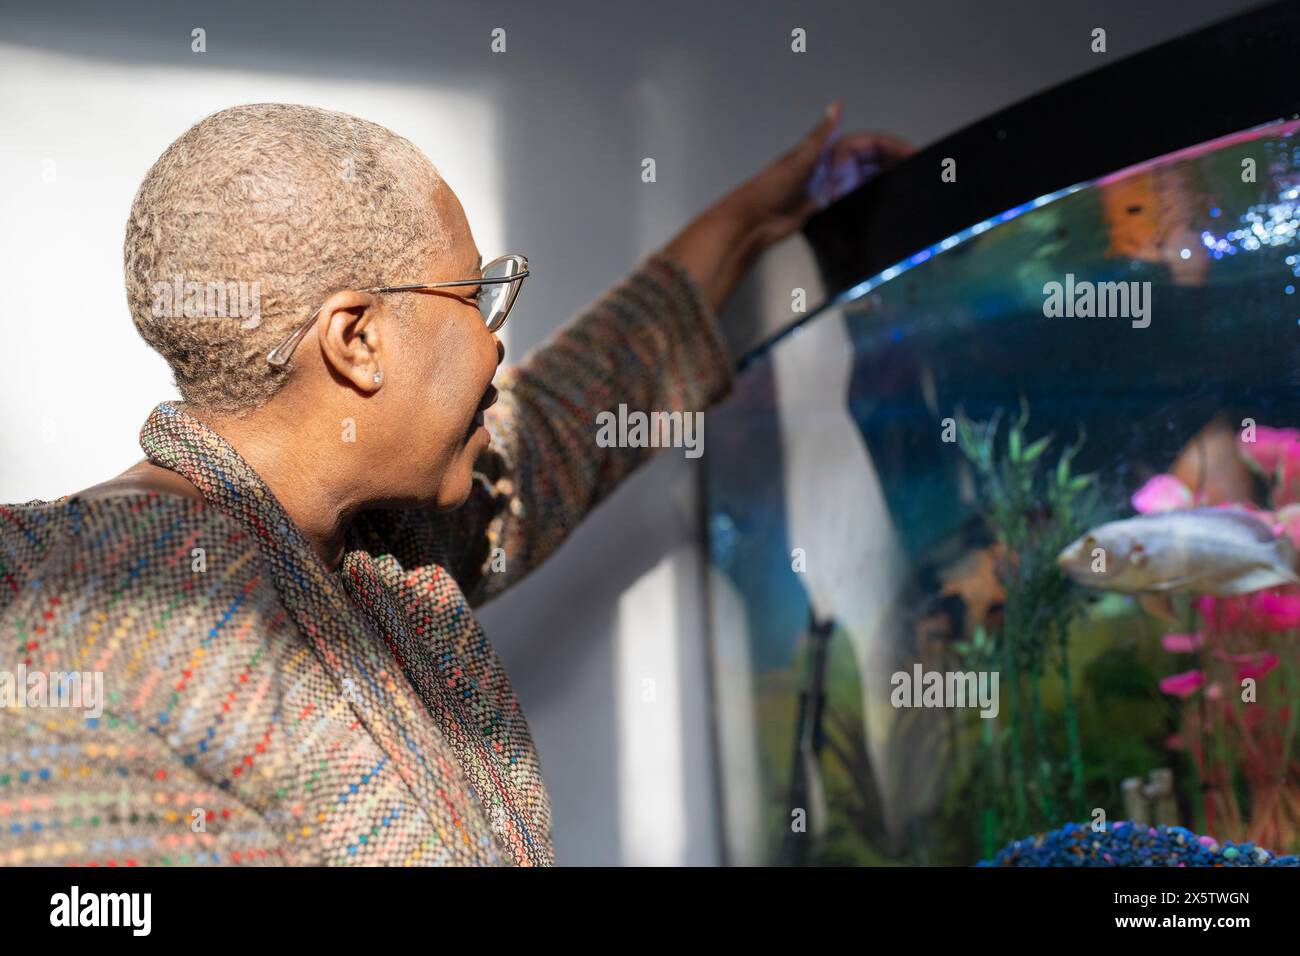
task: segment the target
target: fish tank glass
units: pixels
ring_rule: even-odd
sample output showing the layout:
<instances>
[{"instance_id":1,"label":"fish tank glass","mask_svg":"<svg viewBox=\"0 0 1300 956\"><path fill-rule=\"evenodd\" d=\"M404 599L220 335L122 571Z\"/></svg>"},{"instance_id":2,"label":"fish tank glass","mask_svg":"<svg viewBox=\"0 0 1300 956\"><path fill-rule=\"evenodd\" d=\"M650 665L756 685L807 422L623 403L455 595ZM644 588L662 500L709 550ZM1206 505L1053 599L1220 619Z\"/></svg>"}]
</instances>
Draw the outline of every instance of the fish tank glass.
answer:
<instances>
[{"instance_id":1,"label":"fish tank glass","mask_svg":"<svg viewBox=\"0 0 1300 956\"><path fill-rule=\"evenodd\" d=\"M1193 556L1198 580L1155 595L1086 587L1062 572L1057 556L1071 542L1109 521L1161 514L1174 537L1206 507L1250 514L1280 542L1300 535L1300 123L1281 121L1253 127L1035 198L926 247L837 295L755 358L710 424L707 488L710 607L725 836L730 862L756 864L973 865L1013 841L1066 825L1162 824L1293 854L1300 844L1300 588L1283 580L1244 595L1216 595L1206 583L1230 557L1213 550Z\"/></svg>"}]
</instances>

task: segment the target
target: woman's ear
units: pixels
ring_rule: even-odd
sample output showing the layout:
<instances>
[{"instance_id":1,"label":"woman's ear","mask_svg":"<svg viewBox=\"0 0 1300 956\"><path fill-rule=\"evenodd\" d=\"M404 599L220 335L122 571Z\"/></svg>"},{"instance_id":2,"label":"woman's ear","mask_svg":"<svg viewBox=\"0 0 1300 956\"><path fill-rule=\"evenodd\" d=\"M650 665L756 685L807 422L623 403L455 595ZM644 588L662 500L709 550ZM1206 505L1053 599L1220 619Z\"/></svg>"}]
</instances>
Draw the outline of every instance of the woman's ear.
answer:
<instances>
[{"instance_id":1,"label":"woman's ear","mask_svg":"<svg viewBox=\"0 0 1300 956\"><path fill-rule=\"evenodd\" d=\"M383 343L377 319L382 306L379 298L371 293L344 290L332 294L322 306L316 326L323 359L331 374L349 381L360 391L368 394L376 391L383 385Z\"/></svg>"}]
</instances>

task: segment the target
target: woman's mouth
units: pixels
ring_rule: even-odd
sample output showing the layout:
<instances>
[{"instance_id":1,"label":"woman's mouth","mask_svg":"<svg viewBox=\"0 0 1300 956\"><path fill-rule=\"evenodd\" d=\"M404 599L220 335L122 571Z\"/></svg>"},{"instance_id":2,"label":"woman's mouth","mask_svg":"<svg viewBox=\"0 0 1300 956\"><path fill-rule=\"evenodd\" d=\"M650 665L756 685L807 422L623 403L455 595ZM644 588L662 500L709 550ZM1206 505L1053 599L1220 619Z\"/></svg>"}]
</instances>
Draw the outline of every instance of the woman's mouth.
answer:
<instances>
[{"instance_id":1,"label":"woman's mouth","mask_svg":"<svg viewBox=\"0 0 1300 956\"><path fill-rule=\"evenodd\" d=\"M495 404L499 396L498 391L494 385L489 385L471 421L465 440L469 442L482 429L486 434L485 421L485 413L488 408Z\"/></svg>"}]
</instances>

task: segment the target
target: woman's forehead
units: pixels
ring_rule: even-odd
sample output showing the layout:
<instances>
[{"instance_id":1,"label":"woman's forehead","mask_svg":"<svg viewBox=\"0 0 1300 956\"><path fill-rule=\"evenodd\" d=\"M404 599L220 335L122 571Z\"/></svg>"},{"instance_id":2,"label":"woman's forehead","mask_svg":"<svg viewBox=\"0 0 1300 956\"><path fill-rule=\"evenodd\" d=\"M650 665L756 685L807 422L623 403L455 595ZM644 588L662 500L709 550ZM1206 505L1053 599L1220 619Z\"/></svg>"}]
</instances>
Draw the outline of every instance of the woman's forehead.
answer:
<instances>
[{"instance_id":1,"label":"woman's forehead","mask_svg":"<svg viewBox=\"0 0 1300 956\"><path fill-rule=\"evenodd\" d=\"M444 182L435 198L439 213L437 217L449 240L440 265L457 273L456 278L465 278L475 275L482 267L482 256L475 242L463 207L452 189Z\"/></svg>"}]
</instances>

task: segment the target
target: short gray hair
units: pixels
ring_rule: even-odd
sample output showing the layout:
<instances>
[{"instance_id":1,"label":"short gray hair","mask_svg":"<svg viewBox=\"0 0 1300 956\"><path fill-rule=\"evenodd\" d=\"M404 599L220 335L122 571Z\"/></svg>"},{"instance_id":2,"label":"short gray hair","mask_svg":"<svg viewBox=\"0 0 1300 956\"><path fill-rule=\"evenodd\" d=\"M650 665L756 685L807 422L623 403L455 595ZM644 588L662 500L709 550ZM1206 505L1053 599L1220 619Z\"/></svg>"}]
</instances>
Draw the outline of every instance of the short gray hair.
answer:
<instances>
[{"instance_id":1,"label":"short gray hair","mask_svg":"<svg viewBox=\"0 0 1300 956\"><path fill-rule=\"evenodd\" d=\"M449 246L433 197L444 186L436 169L416 146L386 128L347 114L299 105L259 104L228 108L203 119L171 144L148 172L135 197L126 229L124 260L128 304L138 332L170 364L183 399L205 408L228 412L262 404L282 386L290 369L270 367L264 357L334 290L423 281L422 271Z\"/></svg>"}]
</instances>

